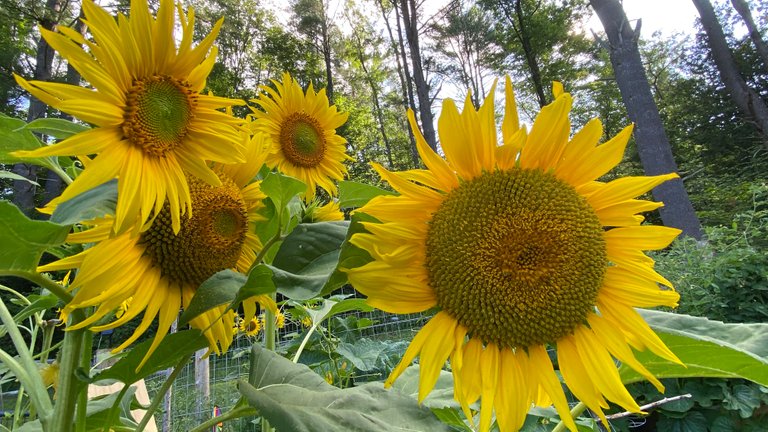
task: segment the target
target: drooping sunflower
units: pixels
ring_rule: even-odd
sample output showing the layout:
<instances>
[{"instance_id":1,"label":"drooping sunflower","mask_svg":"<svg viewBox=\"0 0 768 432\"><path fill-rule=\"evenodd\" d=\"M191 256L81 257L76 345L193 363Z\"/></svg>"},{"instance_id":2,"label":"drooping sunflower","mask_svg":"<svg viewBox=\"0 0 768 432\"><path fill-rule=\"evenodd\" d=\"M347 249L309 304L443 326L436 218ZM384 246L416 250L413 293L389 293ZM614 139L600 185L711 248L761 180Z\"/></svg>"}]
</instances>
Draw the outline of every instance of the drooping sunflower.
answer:
<instances>
[{"instance_id":1,"label":"drooping sunflower","mask_svg":"<svg viewBox=\"0 0 768 432\"><path fill-rule=\"evenodd\" d=\"M262 246L253 225L264 218L257 213L263 207L260 183L251 181L261 167L268 147L262 134L249 139L245 152L249 163L215 166L221 186L213 186L193 177L187 177L194 213L183 215L179 232L174 234L170 205L164 205L150 227L139 235L128 232L117 235L112 234L114 220L111 216L88 222L91 228L68 236L69 243L92 243L96 244L78 254L38 267L39 272L76 268L80 270L70 285L75 294L73 300L65 306L64 312L95 306L95 312L85 320L69 328L76 329L89 326L107 316L114 316L117 309L124 313L109 323L92 327L93 332L120 327L143 312L142 321L133 334L114 351L119 351L127 347L146 331L157 316L159 326L146 360L169 330L180 309L187 307L200 284L219 271L230 268L247 273ZM191 327L204 330L212 351L219 353L227 350L235 332L235 313L222 304L190 320ZM244 318L248 322L256 315L258 303L276 312L276 305L269 295L260 295L243 302Z\"/></svg>"},{"instance_id":2,"label":"drooping sunflower","mask_svg":"<svg viewBox=\"0 0 768 432\"><path fill-rule=\"evenodd\" d=\"M179 22L182 32L177 49L174 35L175 17L173 0L161 0L156 19L151 17L146 0L132 0L130 19L120 14L116 20L90 0L83 1L85 19L94 41L85 40L78 32L63 26L58 27L58 33L41 29L42 36L90 83L93 89L53 82L27 81L16 75L17 82L34 96L49 105L96 126L85 132L79 133L57 144L30 151L16 152L21 157L97 155L94 159L63 193L59 201L67 200L91 188L117 177L119 194L113 228L119 233L125 224L142 224L160 211L167 200L174 233L179 231L181 215L192 210L187 173L217 187L221 182L205 161L232 163L243 161L238 125L240 121L217 110L241 102L201 93L215 60L217 50L212 45L223 21L217 22L209 35L192 47L194 16L191 10L187 17L179 7Z\"/></svg>"},{"instance_id":3,"label":"drooping sunflower","mask_svg":"<svg viewBox=\"0 0 768 432\"><path fill-rule=\"evenodd\" d=\"M437 126L445 159L429 149L410 112L409 117L426 170L391 172L376 164L376 171L401 195L376 197L359 210L381 221L363 224L368 232L354 235L350 242L368 251L374 261L347 271L351 284L366 295L370 305L391 313L414 313L436 308L438 313L420 330L385 384L391 385L418 355L420 368L419 400L423 400L434 386L441 369L449 359L454 381L454 395L471 421L469 406L481 398L479 430L488 431L494 414L502 431L519 430L532 404L553 404L570 430L576 429L562 388L546 350L548 345L556 347L560 372L570 391L603 419L608 399L633 412L641 411L620 380L614 358L635 369L661 390L661 383L637 361L631 349L647 349L664 358L680 362L633 308L661 305L676 306L679 297L668 281L654 270L654 261L642 252L664 248L681 232L675 228L643 225L640 213L658 208L663 204L635 198L676 175L625 177L607 182L597 180L620 162L632 128L628 127L606 143L597 145L604 130L596 118L570 137L571 96L556 82L553 103L541 109L529 132L520 126L511 83L507 77L505 116L502 125L503 145L497 145L493 95L476 111L468 98L461 114L452 100L446 100Z\"/></svg>"},{"instance_id":4,"label":"drooping sunflower","mask_svg":"<svg viewBox=\"0 0 768 432\"><path fill-rule=\"evenodd\" d=\"M254 109L253 113L256 119L253 125L256 130L266 133L272 141L273 149L266 162L269 167L301 180L307 185L306 198L314 197L317 185L332 195L336 194L336 187L334 181L342 180L348 169L342 163L350 158L345 152L346 139L336 134L336 129L344 124L349 114L338 112L337 107L331 105L323 88L317 93L311 84L305 93L298 82L285 72L282 82L273 81L275 88L264 86L260 88L266 93L253 100L263 111Z\"/></svg>"}]
</instances>

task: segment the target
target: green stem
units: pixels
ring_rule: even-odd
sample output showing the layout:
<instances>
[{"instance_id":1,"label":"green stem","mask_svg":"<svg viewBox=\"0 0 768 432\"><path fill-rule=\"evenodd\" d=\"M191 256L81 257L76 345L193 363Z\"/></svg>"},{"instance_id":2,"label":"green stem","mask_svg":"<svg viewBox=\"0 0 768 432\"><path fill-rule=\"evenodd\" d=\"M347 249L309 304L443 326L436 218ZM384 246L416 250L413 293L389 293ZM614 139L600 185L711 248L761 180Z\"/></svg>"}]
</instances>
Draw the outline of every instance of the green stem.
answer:
<instances>
[{"instance_id":1,"label":"green stem","mask_svg":"<svg viewBox=\"0 0 768 432\"><path fill-rule=\"evenodd\" d=\"M2 322L18 353L19 365L22 370L14 371L21 382L27 387L27 391L34 406L41 417L41 421L45 422L53 409L53 406L32 355L27 346L25 341L4 302L0 299L0 322Z\"/></svg>"},{"instance_id":2,"label":"green stem","mask_svg":"<svg viewBox=\"0 0 768 432\"><path fill-rule=\"evenodd\" d=\"M276 332L276 316L271 310L267 309L265 312L264 337L264 345L267 350L275 351L277 335ZM262 432L272 432L273 429L266 418L262 416ZM272 292L271 296L274 301L276 298L276 294ZM250 383L255 386L255 381Z\"/></svg>"},{"instance_id":3,"label":"green stem","mask_svg":"<svg viewBox=\"0 0 768 432\"><path fill-rule=\"evenodd\" d=\"M22 407L24 392L24 386L23 384L19 386L14 412L13 422L13 426L14 430L20 427L23 423L22 411Z\"/></svg>"},{"instance_id":4,"label":"green stem","mask_svg":"<svg viewBox=\"0 0 768 432\"><path fill-rule=\"evenodd\" d=\"M78 397L76 418L77 418L75 432L85 432L86 428L87 407L88 401L88 391L81 391ZM80 366L82 369L90 372L92 355L93 333L90 331L85 331L83 338L83 347L80 359ZM127 384L124 388L128 388Z\"/></svg>"},{"instance_id":5,"label":"green stem","mask_svg":"<svg viewBox=\"0 0 768 432\"><path fill-rule=\"evenodd\" d=\"M279 241L283 239L283 237L280 232L280 226L278 226L277 233L267 241L259 252L251 267L251 269L261 263L271 247Z\"/></svg>"},{"instance_id":6,"label":"green stem","mask_svg":"<svg viewBox=\"0 0 768 432\"><path fill-rule=\"evenodd\" d=\"M21 277L42 287L48 290L66 303L69 303L74 297L61 285L52 280L48 277L38 273L29 271L4 270L0 272L0 276L10 276Z\"/></svg>"},{"instance_id":7,"label":"green stem","mask_svg":"<svg viewBox=\"0 0 768 432\"><path fill-rule=\"evenodd\" d=\"M80 364L82 350L85 333L90 332L86 328L66 331L60 354L59 386L57 396L57 402L55 406L50 430L60 432L71 431L74 423L76 404L79 392L83 391L83 385L75 377L74 371ZM85 313L80 309L76 309L70 315L70 322L67 326L73 326L85 319Z\"/></svg>"},{"instance_id":8,"label":"green stem","mask_svg":"<svg viewBox=\"0 0 768 432\"><path fill-rule=\"evenodd\" d=\"M194 428L189 432L203 432L208 430L219 423L242 417L250 416L258 414L258 411L254 408L246 405L244 406L236 407L220 416L212 417Z\"/></svg>"},{"instance_id":9,"label":"green stem","mask_svg":"<svg viewBox=\"0 0 768 432\"><path fill-rule=\"evenodd\" d=\"M570 412L571 418L575 419L579 417L583 413L587 407L583 402L579 402L574 408L572 408ZM565 422L561 420L555 427L551 432L562 432L566 430Z\"/></svg>"},{"instance_id":10,"label":"green stem","mask_svg":"<svg viewBox=\"0 0 768 432\"><path fill-rule=\"evenodd\" d=\"M104 431L109 431L119 416L121 406L121 402L124 397L130 386L129 384L124 384L118 395L116 400L114 404L110 409L102 429ZM85 427L85 421L82 421L83 425L83 430Z\"/></svg>"},{"instance_id":11,"label":"green stem","mask_svg":"<svg viewBox=\"0 0 768 432\"><path fill-rule=\"evenodd\" d=\"M171 373L166 380L165 380L152 401L136 430L138 432L142 432L164 399L165 395L169 390L175 380L189 361L189 357L183 357L176 365Z\"/></svg>"},{"instance_id":12,"label":"green stem","mask_svg":"<svg viewBox=\"0 0 768 432\"><path fill-rule=\"evenodd\" d=\"M53 164L49 169L55 173L68 185L70 185L73 181L73 180L62 168L57 165Z\"/></svg>"}]
</instances>

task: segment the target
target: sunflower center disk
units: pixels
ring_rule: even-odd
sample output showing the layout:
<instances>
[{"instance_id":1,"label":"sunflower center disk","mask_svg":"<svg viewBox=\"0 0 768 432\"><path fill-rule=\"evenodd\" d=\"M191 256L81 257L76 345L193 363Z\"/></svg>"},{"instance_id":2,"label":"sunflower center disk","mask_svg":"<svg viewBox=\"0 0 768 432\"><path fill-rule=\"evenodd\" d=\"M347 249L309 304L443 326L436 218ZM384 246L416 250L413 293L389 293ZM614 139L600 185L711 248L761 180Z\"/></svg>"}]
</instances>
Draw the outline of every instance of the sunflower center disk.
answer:
<instances>
[{"instance_id":1,"label":"sunflower center disk","mask_svg":"<svg viewBox=\"0 0 768 432\"><path fill-rule=\"evenodd\" d=\"M193 218L182 217L181 228L177 236L173 234L169 205L165 206L149 229L142 234L140 242L146 246L145 252L161 270L162 275L175 282L191 284L196 287L218 271L235 267L240 256L248 228L248 222L245 204L237 186L229 179L220 175L223 184L219 187L212 187L200 180L191 177L187 178L192 198Z\"/></svg>"},{"instance_id":2,"label":"sunflower center disk","mask_svg":"<svg viewBox=\"0 0 768 432\"><path fill-rule=\"evenodd\" d=\"M156 156L163 156L174 149L183 142L185 136L196 105L196 93L191 90L188 83L164 76L157 76L135 81L133 86L129 91L124 115L123 132L126 138L146 152Z\"/></svg>"},{"instance_id":3,"label":"sunflower center disk","mask_svg":"<svg viewBox=\"0 0 768 432\"><path fill-rule=\"evenodd\" d=\"M526 347L554 341L571 333L575 327L585 322L587 313L593 309L607 263L607 257L602 227L592 208L571 186L542 171L515 169L484 174L463 184L449 194L431 220L427 236L426 261L430 286L435 290L439 306L465 326L473 337L508 348Z\"/></svg>"},{"instance_id":4,"label":"sunflower center disk","mask_svg":"<svg viewBox=\"0 0 768 432\"><path fill-rule=\"evenodd\" d=\"M321 132L322 128L318 121L314 118L304 113L294 113L286 119L280 133L280 146L286 158L294 164L300 166L309 168L318 166L322 161L325 154L326 146L325 138Z\"/></svg>"}]
</instances>

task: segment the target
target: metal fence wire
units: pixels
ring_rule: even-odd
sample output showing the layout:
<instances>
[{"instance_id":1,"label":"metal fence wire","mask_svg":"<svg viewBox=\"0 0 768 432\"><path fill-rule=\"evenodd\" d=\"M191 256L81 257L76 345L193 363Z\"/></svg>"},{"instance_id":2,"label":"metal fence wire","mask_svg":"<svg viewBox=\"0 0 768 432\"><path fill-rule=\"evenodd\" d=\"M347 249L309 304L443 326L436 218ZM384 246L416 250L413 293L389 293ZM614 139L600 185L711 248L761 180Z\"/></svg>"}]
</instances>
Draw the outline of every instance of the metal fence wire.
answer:
<instances>
[{"instance_id":1,"label":"metal fence wire","mask_svg":"<svg viewBox=\"0 0 768 432\"><path fill-rule=\"evenodd\" d=\"M249 351L254 343L261 343L261 335L256 339L239 334L227 352L219 356L214 355L188 363L175 380L162 408L154 415L158 430L165 432L186 432L214 416L216 411L225 412L234 406L240 396L237 387L237 380L248 378L249 362ZM391 369L399 360L412 337L428 319L428 315L421 314L397 315L375 310L370 312L354 311L343 314L338 317L347 321L366 323L363 328L351 329L335 325L332 335L340 341L365 339L369 343L386 344L397 347L385 369ZM307 330L297 317L286 316L285 327L278 329L277 352L285 352L297 343ZM256 417L227 422L214 431L261 431ZM163 371L148 377L146 383L150 397L154 397L170 371ZM371 373L361 373L355 377L355 381L384 380L383 371L375 371ZM302 355L302 363L312 363L312 356L310 352L306 357ZM343 294L356 295L351 288L346 288ZM202 372L208 362L207 373Z\"/></svg>"}]
</instances>

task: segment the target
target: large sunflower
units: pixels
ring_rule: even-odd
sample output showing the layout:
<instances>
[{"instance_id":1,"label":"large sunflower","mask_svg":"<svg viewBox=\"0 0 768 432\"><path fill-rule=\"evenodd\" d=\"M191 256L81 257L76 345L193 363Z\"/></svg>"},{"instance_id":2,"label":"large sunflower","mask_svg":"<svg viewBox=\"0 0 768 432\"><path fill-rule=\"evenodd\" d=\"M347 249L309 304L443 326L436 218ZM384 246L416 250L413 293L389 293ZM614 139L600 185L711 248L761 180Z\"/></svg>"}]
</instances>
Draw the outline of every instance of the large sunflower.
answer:
<instances>
[{"instance_id":1,"label":"large sunflower","mask_svg":"<svg viewBox=\"0 0 768 432\"><path fill-rule=\"evenodd\" d=\"M21 157L98 155L62 194L61 202L118 176L119 193L113 229L118 233L125 224L142 223L160 211L167 200L170 206L169 214L174 232L179 232L181 214L192 209L187 173L212 185L221 185L219 179L205 161L243 162L238 135L238 120L217 110L241 102L200 93L215 61L216 47L211 47L222 23L217 21L209 35L196 46L192 46L194 15L191 10L187 18L179 7L179 19L182 32L177 50L174 34L175 19L173 0L161 0L156 20L151 17L146 0L132 0L130 19L120 14L116 20L90 0L84 0L83 5L86 20L94 41L86 40L74 30L60 25L58 34L41 28L42 36L92 85L93 89L53 82L27 81L17 76L17 82L33 95L49 105L94 125L93 129L73 136L57 144L32 151L16 152Z\"/></svg>"},{"instance_id":2,"label":"large sunflower","mask_svg":"<svg viewBox=\"0 0 768 432\"><path fill-rule=\"evenodd\" d=\"M437 308L438 312L418 333L386 383L390 384L420 355L419 400L423 400L435 385L439 372L449 358L454 380L455 396L471 420L469 405L481 398L480 430L489 430L494 410L501 430L519 430L532 403L553 404L568 427L576 431L566 399L547 352L547 344L556 346L560 372L571 391L605 421L606 398L633 412L641 411L621 382L613 358L634 368L660 389L662 384L635 359L631 349L648 349L662 357L679 362L633 308L661 305L676 306L679 297L668 281L653 270L654 262L641 251L665 248L679 233L678 229L641 225L640 212L656 209L663 204L634 199L675 175L621 178L607 183L595 180L619 163L632 130L629 126L603 145L596 144L604 131L596 118L569 139L571 98L556 82L554 102L541 110L530 131L520 127L511 85L507 78L505 118L502 125L503 145L497 146L493 96L476 112L468 99L461 114L452 100L445 100L438 125L445 160L429 149L409 113L421 156L428 169L392 173L377 165L376 170L401 195L376 197L359 210L373 216L382 223L364 223L367 233L353 235L352 243L368 251L374 261L348 271L350 282L368 297L370 305L392 313L412 313Z\"/></svg>"},{"instance_id":3,"label":"large sunflower","mask_svg":"<svg viewBox=\"0 0 768 432\"><path fill-rule=\"evenodd\" d=\"M68 313L75 309L96 306L95 312L85 320L69 328L74 329L89 326L122 307L123 314L109 323L92 327L93 332L119 327L143 312L143 319L135 331L115 352L128 346L146 331L155 318L159 317L157 332L145 361L167 333L180 308L187 307L198 286L216 272L230 268L247 273L262 246L252 225L263 218L257 213L263 206L259 181L249 183L261 168L267 149L263 135L256 135L246 148L249 163L217 166L216 171L221 186L213 186L190 176L188 181L194 214L182 216L180 232L173 234L170 205L163 206L152 225L138 236L128 232L116 236L111 234L114 221L110 216L89 222L90 229L68 236L69 243L96 243L79 254L37 268L40 272L76 268L80 270L70 286L75 292L74 298L63 310ZM190 321L192 327L204 330L212 351L219 353L228 349L235 331L235 313L231 310L225 312L227 305L221 305L198 316ZM246 322L256 316L256 302L276 311L276 305L269 295L255 296L243 303Z\"/></svg>"},{"instance_id":4,"label":"large sunflower","mask_svg":"<svg viewBox=\"0 0 768 432\"><path fill-rule=\"evenodd\" d=\"M301 180L307 185L306 195L309 199L315 195L316 185L333 195L337 194L334 181L342 179L347 170L343 163L346 159L351 159L345 152L345 139L336 134L336 129L346 122L349 113L338 113L336 106L331 106L325 92L325 88L316 93L311 84L305 94L297 81L286 72L283 76L283 82L273 81L274 89L268 86L260 87L266 93L251 101L261 107L263 111L253 109L256 120L253 124L254 128L267 134L272 139L273 149L266 161L268 166Z\"/></svg>"}]
</instances>

